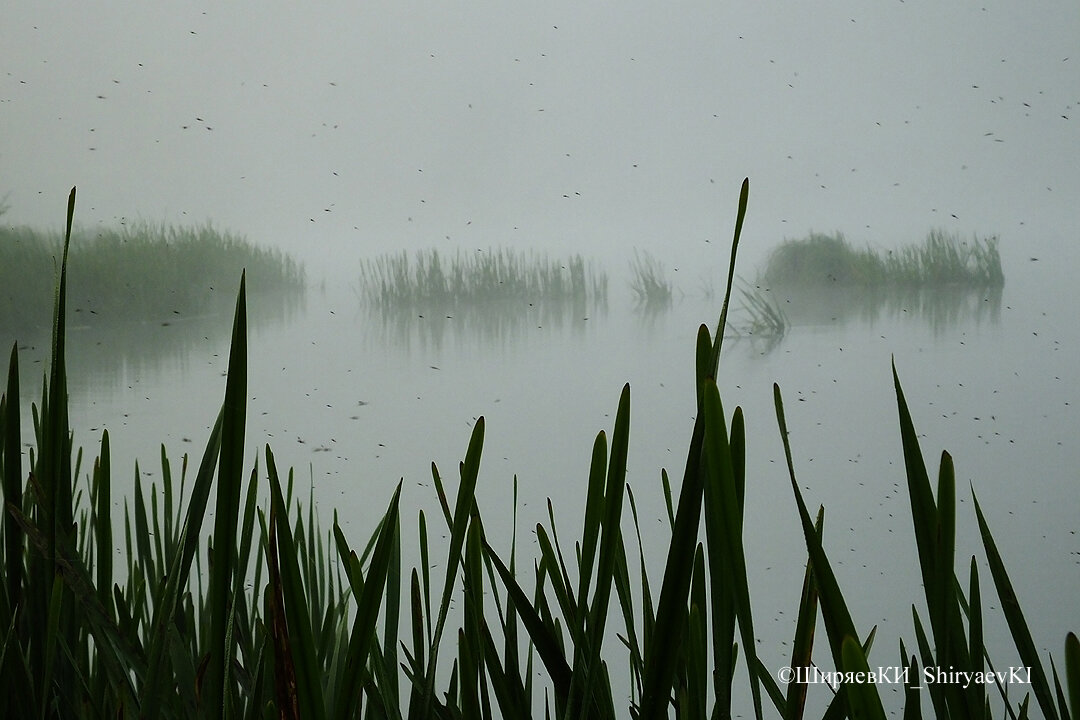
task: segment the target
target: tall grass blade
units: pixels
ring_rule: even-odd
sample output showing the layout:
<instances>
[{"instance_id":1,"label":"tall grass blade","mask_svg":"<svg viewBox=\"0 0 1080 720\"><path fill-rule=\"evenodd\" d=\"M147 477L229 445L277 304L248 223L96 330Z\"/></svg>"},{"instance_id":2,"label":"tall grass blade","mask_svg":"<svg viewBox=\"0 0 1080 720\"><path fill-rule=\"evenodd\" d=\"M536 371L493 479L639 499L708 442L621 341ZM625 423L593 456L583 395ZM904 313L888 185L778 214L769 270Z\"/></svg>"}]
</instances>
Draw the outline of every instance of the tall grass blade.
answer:
<instances>
[{"instance_id":1,"label":"tall grass blade","mask_svg":"<svg viewBox=\"0 0 1080 720\"><path fill-rule=\"evenodd\" d=\"M451 519L451 534L446 565L446 573L437 620L429 651L428 675L426 679L425 703L429 703L434 693L434 676L440 643L466 536L466 531L474 502L475 489L483 443L485 423L482 415L476 420L464 462L461 467L459 488L455 506ZM429 711L425 709L424 717L428 716Z\"/></svg>"},{"instance_id":2,"label":"tall grass blade","mask_svg":"<svg viewBox=\"0 0 1080 720\"><path fill-rule=\"evenodd\" d=\"M859 637L837 580L821 544L821 540L812 523L795 476L791 453L789 437L779 385L774 384L774 402L788 470L800 517L805 541L813 568L813 572L831 650L836 667L846 671L856 669L847 663L858 662L859 657L849 651L845 658L844 644L847 639L857 642ZM873 637L872 631L861 651L863 664ZM865 707L868 698L862 697L855 702ZM867 692L877 693L876 686L869 685ZM847 683L841 687L841 693L846 693Z\"/></svg>"},{"instance_id":3,"label":"tall grass blade","mask_svg":"<svg viewBox=\"0 0 1080 720\"><path fill-rule=\"evenodd\" d=\"M511 599L515 604L518 613L550 677L556 697L564 697L569 693L572 671L566 659L562 644L551 624L543 619L544 607L540 602L542 581L537 581L538 603L532 603L510 571L487 542L483 540L485 549L503 582ZM536 571L540 575L543 571L542 566Z\"/></svg>"},{"instance_id":4,"label":"tall grass blade","mask_svg":"<svg viewBox=\"0 0 1080 720\"><path fill-rule=\"evenodd\" d=\"M676 666L675 659L677 648L672 639L681 631L692 574L693 554L699 528L704 488L703 447L704 429L703 390L706 377L715 379L726 325L738 246L748 201L749 183L747 178L742 185L729 265L728 280L715 339L710 343L708 329L703 326L698 333L697 362L698 412L691 440L658 602L652 643L646 643L646 657L640 717L651 718L666 715Z\"/></svg>"},{"instance_id":5,"label":"tall grass blade","mask_svg":"<svg viewBox=\"0 0 1080 720\"><path fill-rule=\"evenodd\" d=\"M270 535L267 547L275 551L280 576L280 587L273 590L283 600L286 640L291 658L278 658L290 664L294 672L296 701L304 716L320 720L326 716L320 670L316 662L317 653L311 627L311 616L301 577L297 549L288 519L288 511L283 500L279 478L272 451L266 446L266 463L271 489ZM351 692L357 685L346 685L347 692Z\"/></svg>"},{"instance_id":6,"label":"tall grass blade","mask_svg":"<svg viewBox=\"0 0 1080 720\"><path fill-rule=\"evenodd\" d=\"M1066 635L1065 650L1066 685L1068 690L1071 718L1080 718L1080 640L1072 631Z\"/></svg>"},{"instance_id":7,"label":"tall grass blade","mask_svg":"<svg viewBox=\"0 0 1080 720\"><path fill-rule=\"evenodd\" d=\"M6 581L4 590L7 594L7 606L14 622L14 614L21 603L23 578L23 537L20 527L7 516L6 505L10 504L21 509L23 505L22 486L21 433L18 348L16 343L12 346L5 394L3 398L0 425L3 429L0 445L3 462L3 479L2 484L4 508L3 512L4 542L4 573Z\"/></svg>"},{"instance_id":8,"label":"tall grass blade","mask_svg":"<svg viewBox=\"0 0 1080 720\"><path fill-rule=\"evenodd\" d=\"M714 658L715 668L714 681L718 701L730 703L732 678L734 673L731 646L735 620L738 625L746 654L756 718L762 715L760 685L756 671L757 661L748 583L742 539L742 500L732 461L732 453L719 392L714 381L708 378L705 385L705 460L706 478L704 492L706 535L709 549L713 602L713 615L717 630ZM731 708L721 705L721 712L729 712Z\"/></svg>"},{"instance_id":9,"label":"tall grass blade","mask_svg":"<svg viewBox=\"0 0 1080 720\"><path fill-rule=\"evenodd\" d=\"M815 634L818 605L817 584L813 574L813 562L808 558L803 583L794 639L792 645L791 666L797 668L810 667ZM788 685L785 698L786 704L785 720L801 720L804 713L808 687L807 682L798 682L794 678ZM815 530L819 544L823 536L824 508L820 506L815 522Z\"/></svg>"},{"instance_id":10,"label":"tall grass blade","mask_svg":"<svg viewBox=\"0 0 1080 720\"><path fill-rule=\"evenodd\" d=\"M74 609L61 587L59 593L53 591L59 559L75 549L70 442L67 406L67 387L65 346L66 324L67 264L76 193L73 187L68 197L66 229L55 300L49 378L43 389L39 446L41 451L34 468L41 493L36 518L44 529L47 549L44 562L34 561L29 580L38 590L32 600L30 626L37 637L30 641L31 667L35 677L52 679L53 667L48 668L50 674L46 676L46 661L55 662L56 686L45 683L40 687L60 694L56 701L70 705L74 682L73 669L64 658L57 658L54 643L62 641L75 645ZM55 619L41 614L54 606L57 614ZM46 635L46 627L53 630L52 635ZM52 702L42 696L42 703Z\"/></svg>"},{"instance_id":11,"label":"tall grass blade","mask_svg":"<svg viewBox=\"0 0 1080 720\"><path fill-rule=\"evenodd\" d=\"M171 644L170 633L174 631L174 621L177 605L182 589L186 587L192 563L198 554L201 530L213 482L214 470L219 458L224 411L222 407L211 431L192 490L185 518L180 532L178 544L180 551L173 557L168 570L168 579L160 602L154 610L147 649L148 657L148 674L141 698L142 709L147 717L154 717L163 701L161 695L172 671L168 664L167 653Z\"/></svg>"},{"instance_id":12,"label":"tall grass blade","mask_svg":"<svg viewBox=\"0 0 1080 720\"><path fill-rule=\"evenodd\" d=\"M885 712L874 683L868 682L855 682L846 684L847 695L849 706L853 720L885 720ZM862 648L854 637L846 636L843 641L842 648L843 668L845 672L864 673L863 678L869 674L869 667Z\"/></svg>"},{"instance_id":13,"label":"tall grass blade","mask_svg":"<svg viewBox=\"0 0 1080 720\"><path fill-rule=\"evenodd\" d=\"M360 702L359 692L361 675L376 640L375 628L383 598L397 530L401 483L399 482L386 512L372 556L363 590L357 601L357 608L349 638L348 649L345 664L345 679L334 705L334 717L341 719L352 717Z\"/></svg>"},{"instance_id":14,"label":"tall grass blade","mask_svg":"<svg viewBox=\"0 0 1080 720\"><path fill-rule=\"evenodd\" d=\"M226 632L232 612L233 569L236 555L236 521L240 514L239 501L242 488L246 415L247 383L247 350L246 277L242 274L235 312L225 393L215 512L214 539L210 586L210 660L201 697L203 712L230 714L224 703L230 668L227 664Z\"/></svg>"},{"instance_id":15,"label":"tall grass blade","mask_svg":"<svg viewBox=\"0 0 1080 720\"><path fill-rule=\"evenodd\" d=\"M579 561L579 583L577 596L584 599L588 596L597 546L598 546L601 526L601 514L604 508L605 493L604 482L607 471L607 447L606 434L602 431L597 435L593 448L585 510L585 515L581 550Z\"/></svg>"},{"instance_id":16,"label":"tall grass blade","mask_svg":"<svg viewBox=\"0 0 1080 720\"><path fill-rule=\"evenodd\" d=\"M969 571L969 603L968 608L969 642L968 655L974 669L982 667L982 662L985 652L983 641L983 627L981 595L976 558L972 556L970 560ZM977 714L987 703L985 683L972 683L968 690L968 706Z\"/></svg>"},{"instance_id":17,"label":"tall grass blade","mask_svg":"<svg viewBox=\"0 0 1080 720\"><path fill-rule=\"evenodd\" d=\"M1055 720L1059 717L1049 685L1048 680L1014 589L973 488L972 496L985 552L1001 605L1016 648L1024 665L1031 669L1031 686L1044 717Z\"/></svg>"}]
</instances>

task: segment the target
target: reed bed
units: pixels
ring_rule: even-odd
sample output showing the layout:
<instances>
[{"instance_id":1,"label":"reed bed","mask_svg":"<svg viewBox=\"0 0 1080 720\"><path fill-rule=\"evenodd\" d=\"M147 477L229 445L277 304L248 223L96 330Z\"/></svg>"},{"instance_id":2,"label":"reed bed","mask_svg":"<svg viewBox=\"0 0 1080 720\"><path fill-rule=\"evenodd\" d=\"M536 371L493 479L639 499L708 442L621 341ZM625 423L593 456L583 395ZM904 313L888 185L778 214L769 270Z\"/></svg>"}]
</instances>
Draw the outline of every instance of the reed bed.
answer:
<instances>
[{"instance_id":1,"label":"reed bed","mask_svg":"<svg viewBox=\"0 0 1080 720\"><path fill-rule=\"evenodd\" d=\"M458 252L449 257L435 249L417 251L411 258L407 252L388 254L365 261L361 267L357 291L364 303L380 309L447 308L504 304L527 305L531 303L596 305L607 301L607 277L579 255L560 260L534 253L521 253L504 247L485 251Z\"/></svg>"},{"instance_id":2,"label":"reed bed","mask_svg":"<svg viewBox=\"0 0 1080 720\"><path fill-rule=\"evenodd\" d=\"M726 293L716 333L701 325L696 346L697 415L680 486L662 474L671 537L662 577L648 575L633 492L626 483L631 388L623 387L611 432L595 437L580 534L568 545L551 523L535 526L539 556L519 565L515 546L504 552L491 546L475 501L486 423L478 418L454 486L431 466L441 516L418 515L420 566L407 572L401 565L400 484L371 536L351 545L336 521L325 537L312 510L302 513L268 445L249 472L244 464L247 385L246 280L241 275L224 398L192 479L186 457L176 478L162 450L162 486L145 489L136 475L135 494L126 500L122 581L116 578L108 433L102 434L98 456L83 469L81 454L73 458L67 410L65 328L67 239L60 273L51 370L33 417L35 447L24 467L17 349L13 349L0 412L0 465L5 503L0 608L0 700L8 717L551 718L699 718L744 715L802 718L806 713L807 684L777 681L758 656L743 543L743 508L748 486L742 410L726 413L715 381L748 191L743 182ZM978 569L955 558L956 498L952 458L943 453L934 492L895 368L894 379L921 582L914 611L915 641L900 647L900 664L913 670L904 690L905 717L920 717L924 708L938 718L1080 717L1080 640L1069 632L1059 662L1042 663L977 497L974 508L994 589L1020 659L1032 670L1026 695L1007 694L1004 682L915 686L925 666L972 673L993 666L982 639L987 620ZM775 408L807 556L790 665L833 669L845 675L822 717L885 718L882 687L865 681L876 631L856 628L824 547L824 508L810 514L793 467L781 391L774 385ZM630 705L615 702L610 677L627 669L632 680ZM746 676L751 707L734 706L736 667ZM616 654L603 640L615 631L621 643ZM634 534L623 533L627 510ZM213 495L213 529L206 511Z\"/></svg>"},{"instance_id":3,"label":"reed bed","mask_svg":"<svg viewBox=\"0 0 1080 720\"><path fill-rule=\"evenodd\" d=\"M268 302L271 296L299 297L304 287L304 271L295 260L275 249L260 248L231 233L219 231L211 226L182 227L133 221L122 226L74 233L69 284L69 301L84 323L94 318L111 321L144 321L229 311L236 277L246 267L254 294ZM43 232L26 227L0 227L0 328L26 330L33 327L47 327L63 238L59 233Z\"/></svg>"},{"instance_id":4,"label":"reed bed","mask_svg":"<svg viewBox=\"0 0 1080 720\"><path fill-rule=\"evenodd\" d=\"M763 337L778 340L783 337L790 325L789 319L781 306L774 297L770 294L768 289L744 283L740 290L742 298L743 324L736 329L741 334Z\"/></svg>"},{"instance_id":5,"label":"reed bed","mask_svg":"<svg viewBox=\"0 0 1080 720\"><path fill-rule=\"evenodd\" d=\"M831 235L814 233L803 239L786 241L772 251L758 277L759 283L773 287L808 285L826 285L876 287L892 286L925 287L961 286L981 289L1003 286L1004 280L997 238L963 240L957 235L933 229L922 244L908 245L894 251L881 252L869 247L859 249L853 246L839 233Z\"/></svg>"},{"instance_id":6,"label":"reed bed","mask_svg":"<svg viewBox=\"0 0 1080 720\"><path fill-rule=\"evenodd\" d=\"M650 310L657 310L670 307L673 298L674 284L667 274L666 269L662 263L649 253L635 249L634 258L630 263L631 274L630 285L638 307Z\"/></svg>"}]
</instances>

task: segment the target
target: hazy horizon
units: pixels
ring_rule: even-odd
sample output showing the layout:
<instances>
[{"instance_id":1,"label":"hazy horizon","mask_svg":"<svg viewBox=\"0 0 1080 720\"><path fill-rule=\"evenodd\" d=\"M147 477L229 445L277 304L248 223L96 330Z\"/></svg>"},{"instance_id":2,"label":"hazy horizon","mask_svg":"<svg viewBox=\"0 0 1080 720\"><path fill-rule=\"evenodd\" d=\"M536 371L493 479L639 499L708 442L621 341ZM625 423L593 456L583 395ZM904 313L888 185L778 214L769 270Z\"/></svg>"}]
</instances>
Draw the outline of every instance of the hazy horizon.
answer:
<instances>
[{"instance_id":1,"label":"hazy horizon","mask_svg":"<svg viewBox=\"0 0 1080 720\"><path fill-rule=\"evenodd\" d=\"M79 186L78 220L85 228L137 218L159 222L212 224L294 253L316 271L352 271L362 257L402 248L507 246L619 259L638 247L680 263L724 262L726 251L704 243L728 240L740 181L750 176L752 191L744 257L750 263L768 245L813 231L836 231L882 247L920 239L930 228L1003 237L1002 254L1027 257L1009 238L1034 235L1068 267L1077 265L1075 197L1080 196L1080 163L1076 163L1080 57L1070 57L1080 32L1080 8L1060 1L1033 8L995 1L984 6L905 2L870 7L854 2L819 5L720 3L510 6L488 3L457 6L411 3L293 5L244 3L199 10L182 3L48 4L18 2L0 11L5 67L0 82L0 194L11 206L3 223L59 227L68 189Z\"/></svg>"}]
</instances>

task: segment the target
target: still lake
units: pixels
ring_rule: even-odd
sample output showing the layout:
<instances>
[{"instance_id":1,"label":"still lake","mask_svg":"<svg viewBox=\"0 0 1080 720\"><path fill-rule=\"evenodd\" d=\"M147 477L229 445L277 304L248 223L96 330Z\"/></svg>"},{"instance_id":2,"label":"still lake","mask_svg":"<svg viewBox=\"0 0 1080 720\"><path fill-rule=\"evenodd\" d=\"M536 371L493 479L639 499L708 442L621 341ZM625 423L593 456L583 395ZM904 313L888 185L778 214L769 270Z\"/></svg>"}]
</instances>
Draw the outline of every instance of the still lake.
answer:
<instances>
[{"instance_id":1,"label":"still lake","mask_svg":"<svg viewBox=\"0 0 1080 720\"><path fill-rule=\"evenodd\" d=\"M991 643L1006 636L979 539L968 485L977 491L1039 645L1059 659L1065 631L1076 630L1075 598L1080 596L1080 561L1076 373L1080 332L1066 270L1045 262L1005 255L1006 288L997 297L960 293L870 299L834 292L811 298L780 298L793 322L782 339L727 337L718 380L728 416L738 404L745 411L748 445L746 543L759 652L767 667L783 665L793 631L806 556L773 409L772 382L782 387L798 480L811 507L826 506L825 542L861 633L879 626L872 663L896 664L898 637L913 643L911 604L923 608L906 488L890 362L895 360L933 481L942 448L955 458L958 497L958 573L965 579L968 556L978 555ZM518 483L517 537L521 562L536 550L531 528L547 519L546 499L551 498L564 550L579 533L591 446L598 430L610 431L622 384L631 385L631 428L628 478L637 499L653 590L658 592L668 534L660 481L662 466L678 484L693 424L693 347L700 322L714 330L720 301L688 292L657 313L635 308L627 284L613 277L607 306L575 312L536 308L494 316L461 314L387 318L362 307L354 285L316 282L300 306L252 319L249 339L248 467L270 442L279 465L296 468L298 495L306 507L309 488L326 529L335 510L352 545L363 544L401 479L405 553L412 551L417 511L439 518L430 467L434 460L451 489L477 416L488 423L477 496L495 547L509 548L515 475ZM197 462L223 394L230 318L217 316L101 331L74 325L69 334L71 424L78 444L92 445L107 426L112 440L114 488L129 487L137 457L146 483L160 480L159 446ZM24 398L36 395L45 358L42 337L22 344ZM1020 664L1008 645L998 665Z\"/></svg>"}]
</instances>

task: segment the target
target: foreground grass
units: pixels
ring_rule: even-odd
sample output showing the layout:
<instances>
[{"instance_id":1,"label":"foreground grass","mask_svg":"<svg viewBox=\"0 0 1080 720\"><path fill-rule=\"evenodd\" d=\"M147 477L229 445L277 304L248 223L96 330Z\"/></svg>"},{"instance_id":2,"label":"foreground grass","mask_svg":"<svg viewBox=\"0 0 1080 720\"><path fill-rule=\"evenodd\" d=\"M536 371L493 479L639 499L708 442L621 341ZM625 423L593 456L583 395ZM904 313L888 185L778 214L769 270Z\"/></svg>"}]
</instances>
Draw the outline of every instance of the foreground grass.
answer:
<instances>
[{"instance_id":1,"label":"foreground grass","mask_svg":"<svg viewBox=\"0 0 1080 720\"><path fill-rule=\"evenodd\" d=\"M869 247L859 249L853 246L839 233L832 235L814 233L803 239L786 241L772 251L758 277L758 283L773 287L786 287L802 285L827 285L873 287L897 286L912 287L961 286L975 288L1002 287L1004 279L996 237L966 241L942 231L931 231L922 244L908 245L894 251L879 252Z\"/></svg>"},{"instance_id":2,"label":"foreground grass","mask_svg":"<svg viewBox=\"0 0 1080 720\"><path fill-rule=\"evenodd\" d=\"M7 717L115 717L448 718L531 717L539 706L546 718L729 717L737 663L745 669L754 716L804 717L807 686L795 680L781 685L757 655L742 530L747 471L743 412L725 413L715 381L748 189L744 182L718 332L700 326L696 351L697 415L680 487L663 475L672 538L658 586L646 571L634 496L625 481L630 414L630 386L621 393L612 433L600 432L595 439L582 524L569 562L553 522L535 527L540 555L519 571L514 545L504 554L490 546L475 500L486 423L479 417L458 473L456 493L432 466L447 545L432 546L428 518L419 513L419 569L401 568L400 484L372 535L353 546L336 523L325 541L314 513L301 514L269 448L250 473L243 467L247 399L246 278L241 277L224 399L192 480L185 457L177 479L162 449L162 488L143 489L138 474L124 529L126 572L122 587L116 580L108 433L81 486L81 454L74 458L67 412L65 326L69 231L60 272L51 370L34 417L35 448L24 472L17 349L12 351L7 387L0 403L0 463L5 504L0 602L0 695ZM1080 640L1067 634L1063 662L1043 666L977 498L974 507L992 580L1020 658L1031 670L1031 690L1020 700L1001 683L916 687L922 666L972 673L992 665L983 642L983 600L975 557L966 573L955 574L955 474L949 454L943 453L934 494L900 383L894 374L922 590L911 652L901 643L900 664L913 670L905 692L905 717L920 717L925 693L932 714L941 718L1024 717L1037 711L1047 718L1080 718ZM824 717L884 718L880 687L864 682L875 632L856 629L822 543L824 509L811 516L794 475L781 391L774 385L776 411L807 554L790 665L833 669L846 674ZM627 668L633 682L629 708L615 704L610 677ZM603 639L617 631L626 654L611 654ZM203 528L213 493L214 528ZM622 533L628 505L635 534ZM460 625L448 626L454 597ZM823 641L814 642L819 621L824 624ZM67 207L70 230L75 191ZM270 506L256 502L265 489Z\"/></svg>"},{"instance_id":3,"label":"foreground grass","mask_svg":"<svg viewBox=\"0 0 1080 720\"><path fill-rule=\"evenodd\" d=\"M80 314L80 320L148 321L226 311L232 306L235 279L245 267L257 294L268 301L271 295L299 295L304 285L304 271L294 260L276 250L258 248L239 237L210 227L177 227L139 222L74 236L72 244L68 297L72 310ZM49 325L56 274L64 247L63 236L22 227L0 227L0 329L26 330Z\"/></svg>"}]
</instances>

